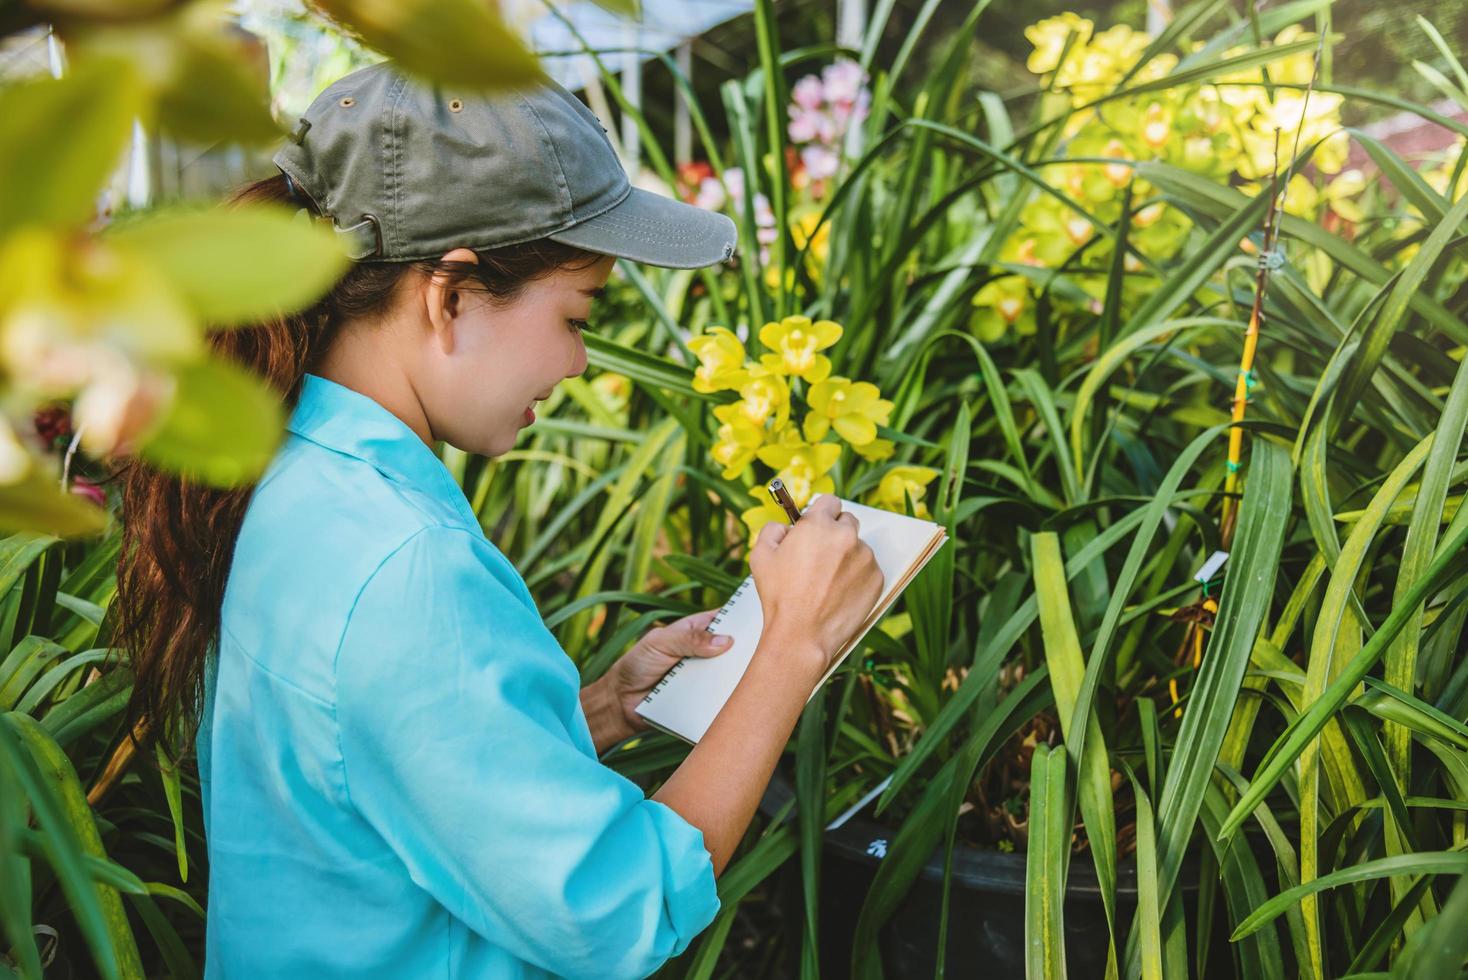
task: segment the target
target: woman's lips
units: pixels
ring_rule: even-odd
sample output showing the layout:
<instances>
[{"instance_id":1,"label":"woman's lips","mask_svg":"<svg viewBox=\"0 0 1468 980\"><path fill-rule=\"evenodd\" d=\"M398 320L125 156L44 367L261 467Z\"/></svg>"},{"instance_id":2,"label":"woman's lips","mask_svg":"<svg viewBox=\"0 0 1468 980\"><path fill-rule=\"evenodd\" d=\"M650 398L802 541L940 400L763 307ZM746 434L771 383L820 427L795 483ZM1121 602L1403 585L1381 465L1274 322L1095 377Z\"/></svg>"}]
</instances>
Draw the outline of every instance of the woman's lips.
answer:
<instances>
[{"instance_id":1,"label":"woman's lips","mask_svg":"<svg viewBox=\"0 0 1468 980\"><path fill-rule=\"evenodd\" d=\"M526 409L523 415L522 426L527 426L533 423L536 417L534 409L536 404L550 397L551 392L547 391L545 394L537 396Z\"/></svg>"}]
</instances>

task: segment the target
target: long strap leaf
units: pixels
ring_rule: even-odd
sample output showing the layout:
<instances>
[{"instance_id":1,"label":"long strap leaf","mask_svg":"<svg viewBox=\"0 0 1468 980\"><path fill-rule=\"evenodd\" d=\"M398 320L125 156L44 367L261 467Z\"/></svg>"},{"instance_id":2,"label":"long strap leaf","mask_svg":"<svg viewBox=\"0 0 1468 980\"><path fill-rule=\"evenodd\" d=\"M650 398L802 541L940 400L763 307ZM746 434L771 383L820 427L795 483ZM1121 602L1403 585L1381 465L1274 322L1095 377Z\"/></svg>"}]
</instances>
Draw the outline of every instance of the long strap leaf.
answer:
<instances>
[{"instance_id":1,"label":"long strap leaf","mask_svg":"<svg viewBox=\"0 0 1468 980\"><path fill-rule=\"evenodd\" d=\"M1468 528L1467 524L1441 545L1433 562L1402 602L1395 605L1388 617L1360 650L1313 703L1285 729L1257 769L1254 777L1220 829L1220 837L1236 832L1250 812L1273 788L1351 695L1354 689L1382 657L1390 643L1408 622L1415 607L1437 590L1462 577L1468 568Z\"/></svg>"},{"instance_id":2,"label":"long strap leaf","mask_svg":"<svg viewBox=\"0 0 1468 980\"><path fill-rule=\"evenodd\" d=\"M1066 975L1063 915L1065 884L1064 862L1070 850L1071 832L1066 794L1066 749L1060 745L1052 749L1042 744L1036 746L1032 759L1030 791L1029 825L1025 902L1026 980L1063 980Z\"/></svg>"},{"instance_id":3,"label":"long strap leaf","mask_svg":"<svg viewBox=\"0 0 1468 980\"><path fill-rule=\"evenodd\" d=\"M1252 650L1269 607L1290 508L1292 473L1288 452L1272 442L1258 438L1252 444L1248 476L1230 566L1213 632L1201 667L1191 689L1158 805L1159 893L1165 909L1173 899L1173 890L1227 731L1230 718ZM1138 954L1135 942L1128 942L1124 975L1135 974Z\"/></svg>"},{"instance_id":4,"label":"long strap leaf","mask_svg":"<svg viewBox=\"0 0 1468 980\"><path fill-rule=\"evenodd\" d=\"M1058 537L1050 531L1034 535L1031 540L1035 585L1046 657L1057 710L1068 747L1082 741L1076 737L1074 710L1085 669L1084 661L1071 610ZM1107 976L1116 976L1115 928L1116 922L1115 896L1117 872L1115 816L1112 797L1109 758L1096 716L1092 713L1087 720L1087 734L1076 774L1077 794L1095 867L1108 925ZM1063 867L1069 856L1068 840L1060 858Z\"/></svg>"},{"instance_id":5,"label":"long strap leaf","mask_svg":"<svg viewBox=\"0 0 1468 980\"><path fill-rule=\"evenodd\" d=\"M1446 852L1429 852L1383 858L1348 867L1285 891L1264 903L1239 924L1231 938L1235 940L1250 935L1305 897L1335 886L1399 875L1432 874L1468 874L1468 853L1450 851Z\"/></svg>"}]
</instances>

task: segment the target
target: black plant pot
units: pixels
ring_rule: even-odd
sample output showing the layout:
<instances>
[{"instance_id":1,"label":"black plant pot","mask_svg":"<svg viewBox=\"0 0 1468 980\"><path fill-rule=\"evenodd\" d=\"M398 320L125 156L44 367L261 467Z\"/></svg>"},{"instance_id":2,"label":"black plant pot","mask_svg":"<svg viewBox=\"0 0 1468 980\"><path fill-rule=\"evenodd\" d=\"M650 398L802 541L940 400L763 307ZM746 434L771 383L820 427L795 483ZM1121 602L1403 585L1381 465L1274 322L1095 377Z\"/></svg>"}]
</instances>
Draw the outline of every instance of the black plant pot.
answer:
<instances>
[{"instance_id":1,"label":"black plant pot","mask_svg":"<svg viewBox=\"0 0 1468 980\"><path fill-rule=\"evenodd\" d=\"M956 978L982 977L986 980L1024 980L1025 856L975 848L957 842L954 849L945 962L945 975ZM821 977L835 980L849 978L856 921L887 844L896 830L857 815L824 835L820 897ZM885 976L891 980L931 980L935 973L944 861L942 844L938 845L897 911L881 930L879 944ZM1071 860L1064 909L1067 973L1072 978L1104 977L1107 924L1094 869L1088 857L1078 855ZM1123 864L1118 872L1118 942L1124 941L1137 906L1135 864ZM760 804L760 811L771 818L795 796L792 784L777 770ZM1226 935L1216 927L1210 946L1208 976L1232 976L1233 964ZM1198 877L1197 863L1185 863L1182 872L1184 900L1191 932ZM799 890L799 873L790 875L791 887ZM791 896L791 908L800 908L799 894Z\"/></svg>"}]
</instances>

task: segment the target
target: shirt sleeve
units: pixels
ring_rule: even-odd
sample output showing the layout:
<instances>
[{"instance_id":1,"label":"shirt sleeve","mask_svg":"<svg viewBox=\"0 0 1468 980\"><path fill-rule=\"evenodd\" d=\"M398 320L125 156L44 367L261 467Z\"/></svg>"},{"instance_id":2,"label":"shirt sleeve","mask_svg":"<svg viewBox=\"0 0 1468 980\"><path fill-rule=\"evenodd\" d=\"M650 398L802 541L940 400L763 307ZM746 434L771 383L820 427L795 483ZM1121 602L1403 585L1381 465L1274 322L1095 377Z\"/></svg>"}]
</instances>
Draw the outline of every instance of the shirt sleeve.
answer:
<instances>
[{"instance_id":1,"label":"shirt sleeve","mask_svg":"<svg viewBox=\"0 0 1468 980\"><path fill-rule=\"evenodd\" d=\"M519 578L490 543L466 530L433 526L418 532L382 563L361 591L345 629L337 659L337 711L347 791L353 805L403 860L413 880L473 930L523 960L567 977L644 977L684 950L720 910L712 863L701 831L574 742L575 725L585 734L577 671L532 606L511 587Z\"/></svg>"}]
</instances>

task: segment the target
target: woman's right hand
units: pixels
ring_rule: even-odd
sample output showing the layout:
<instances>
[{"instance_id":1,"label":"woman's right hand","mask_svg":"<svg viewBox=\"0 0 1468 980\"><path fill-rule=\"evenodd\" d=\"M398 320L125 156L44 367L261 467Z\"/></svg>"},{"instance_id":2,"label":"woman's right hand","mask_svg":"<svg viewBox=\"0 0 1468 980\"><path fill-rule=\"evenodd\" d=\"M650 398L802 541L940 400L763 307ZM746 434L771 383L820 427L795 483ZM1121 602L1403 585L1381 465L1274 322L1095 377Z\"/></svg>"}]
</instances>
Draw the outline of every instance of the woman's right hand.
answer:
<instances>
[{"instance_id":1,"label":"woman's right hand","mask_svg":"<svg viewBox=\"0 0 1468 980\"><path fill-rule=\"evenodd\" d=\"M848 642L871 612L882 590L883 577L869 546L859 540L856 516L841 512L841 501L833 495L824 495L812 503L793 526L774 521L762 528L749 558L764 617L760 641L737 686L684 761L651 798L673 809L701 832L717 878L722 874L745 836L770 779L820 678L824 676L835 653Z\"/></svg>"},{"instance_id":2,"label":"woman's right hand","mask_svg":"<svg viewBox=\"0 0 1468 980\"><path fill-rule=\"evenodd\" d=\"M858 538L859 521L852 513L842 511L839 498L826 493L808 507L794 526L771 522L761 529L749 561L764 615L764 635L784 645L813 646L819 653L822 673L837 650L851 638L877 602L885 581L870 547Z\"/></svg>"}]
</instances>

